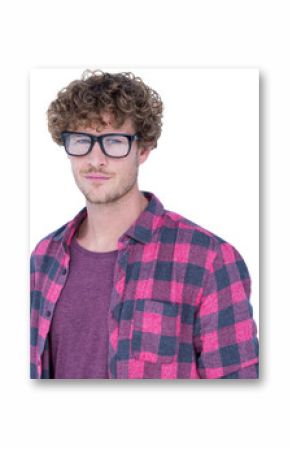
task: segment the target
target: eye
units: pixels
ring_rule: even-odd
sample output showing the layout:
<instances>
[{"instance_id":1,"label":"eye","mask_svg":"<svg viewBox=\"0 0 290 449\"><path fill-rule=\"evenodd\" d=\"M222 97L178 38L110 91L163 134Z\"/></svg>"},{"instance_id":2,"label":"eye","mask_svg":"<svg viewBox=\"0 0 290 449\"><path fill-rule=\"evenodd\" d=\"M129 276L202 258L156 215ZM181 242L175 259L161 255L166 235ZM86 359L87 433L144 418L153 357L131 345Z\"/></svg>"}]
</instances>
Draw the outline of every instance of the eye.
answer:
<instances>
[{"instance_id":1,"label":"eye","mask_svg":"<svg viewBox=\"0 0 290 449\"><path fill-rule=\"evenodd\" d=\"M90 143L90 139L83 137L78 137L74 136L71 140L71 143L75 145L89 145Z\"/></svg>"},{"instance_id":2,"label":"eye","mask_svg":"<svg viewBox=\"0 0 290 449\"><path fill-rule=\"evenodd\" d=\"M77 138L76 143L87 144L91 143L90 142L90 140L88 139L78 139Z\"/></svg>"},{"instance_id":3,"label":"eye","mask_svg":"<svg viewBox=\"0 0 290 449\"><path fill-rule=\"evenodd\" d=\"M106 142L110 144L120 143L123 142L119 139L115 138L109 138L111 139L106 139Z\"/></svg>"}]
</instances>

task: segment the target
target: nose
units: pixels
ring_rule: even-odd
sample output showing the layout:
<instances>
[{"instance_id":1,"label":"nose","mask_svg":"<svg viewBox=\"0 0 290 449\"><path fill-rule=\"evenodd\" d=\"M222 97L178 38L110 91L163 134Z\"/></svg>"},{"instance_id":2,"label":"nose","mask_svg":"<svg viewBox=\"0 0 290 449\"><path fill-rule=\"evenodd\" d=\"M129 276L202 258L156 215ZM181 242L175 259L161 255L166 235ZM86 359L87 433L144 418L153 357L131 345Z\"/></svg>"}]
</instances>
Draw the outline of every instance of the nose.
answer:
<instances>
[{"instance_id":1,"label":"nose","mask_svg":"<svg viewBox=\"0 0 290 449\"><path fill-rule=\"evenodd\" d=\"M100 146L99 142L95 142L92 149L88 155L87 156L90 160L93 163L99 165L105 165L108 163L108 159L106 155L103 152Z\"/></svg>"}]
</instances>

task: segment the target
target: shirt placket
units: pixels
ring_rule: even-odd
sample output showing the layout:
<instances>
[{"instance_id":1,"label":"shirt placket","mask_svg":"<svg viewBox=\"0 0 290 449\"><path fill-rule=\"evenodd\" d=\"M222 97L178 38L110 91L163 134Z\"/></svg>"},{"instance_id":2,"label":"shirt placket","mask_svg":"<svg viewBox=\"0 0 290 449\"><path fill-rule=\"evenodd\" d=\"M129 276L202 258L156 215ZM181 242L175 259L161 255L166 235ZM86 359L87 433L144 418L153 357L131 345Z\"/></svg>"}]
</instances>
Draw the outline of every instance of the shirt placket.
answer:
<instances>
[{"instance_id":1,"label":"shirt placket","mask_svg":"<svg viewBox=\"0 0 290 449\"><path fill-rule=\"evenodd\" d=\"M48 288L46 296L46 304L43 311L43 315L47 321L47 324L42 333L43 335L40 342L38 346L38 360L37 365L38 375L41 379L43 366L42 360L44 353L45 343L47 338L51 323L56 303L59 297L66 280L67 274L68 273L69 255L64 253L61 248L61 250L59 257L61 267L58 274L57 278L48 284ZM47 280L48 282L49 277L48 275Z\"/></svg>"},{"instance_id":2,"label":"shirt placket","mask_svg":"<svg viewBox=\"0 0 290 449\"><path fill-rule=\"evenodd\" d=\"M126 271L128 260L129 239L121 239L118 243L118 254L114 274L114 278L110 304L108 318L109 347L108 356L108 372L109 378L115 379L118 378L117 366L118 356L119 326L119 313L115 312L119 310L124 299L124 293L126 285Z\"/></svg>"}]
</instances>

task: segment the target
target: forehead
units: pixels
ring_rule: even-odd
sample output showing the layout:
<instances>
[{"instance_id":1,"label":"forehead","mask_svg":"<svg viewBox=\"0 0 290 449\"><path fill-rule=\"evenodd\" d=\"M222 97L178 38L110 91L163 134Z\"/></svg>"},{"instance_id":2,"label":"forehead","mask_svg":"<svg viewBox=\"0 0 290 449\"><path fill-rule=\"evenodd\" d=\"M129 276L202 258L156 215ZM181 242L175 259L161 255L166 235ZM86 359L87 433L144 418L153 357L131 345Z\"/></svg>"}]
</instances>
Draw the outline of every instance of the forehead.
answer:
<instances>
[{"instance_id":1,"label":"forehead","mask_svg":"<svg viewBox=\"0 0 290 449\"><path fill-rule=\"evenodd\" d=\"M95 134L110 132L121 132L130 134L135 132L134 126L131 118L126 118L122 125L118 125L113 115L108 113L103 113L101 117L105 123L98 122L92 123L88 126L77 127L77 131L89 132Z\"/></svg>"}]
</instances>

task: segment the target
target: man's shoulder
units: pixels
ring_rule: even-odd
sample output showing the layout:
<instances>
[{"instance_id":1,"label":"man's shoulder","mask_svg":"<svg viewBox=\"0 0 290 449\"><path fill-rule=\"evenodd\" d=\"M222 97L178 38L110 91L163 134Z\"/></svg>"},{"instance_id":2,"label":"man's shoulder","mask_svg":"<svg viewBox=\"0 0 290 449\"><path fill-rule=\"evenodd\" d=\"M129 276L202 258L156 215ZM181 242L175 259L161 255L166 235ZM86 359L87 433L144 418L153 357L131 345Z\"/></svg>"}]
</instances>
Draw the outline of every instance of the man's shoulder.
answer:
<instances>
[{"instance_id":1,"label":"man's shoulder","mask_svg":"<svg viewBox=\"0 0 290 449\"><path fill-rule=\"evenodd\" d=\"M198 224L178 213L169 210L165 210L164 217L160 232L160 240L167 243L191 245L202 252L206 252L211 260L218 259L224 262L241 261L239 262L244 263L243 257L235 245L221 237L221 236Z\"/></svg>"},{"instance_id":2,"label":"man's shoulder","mask_svg":"<svg viewBox=\"0 0 290 449\"><path fill-rule=\"evenodd\" d=\"M46 235L37 242L32 252L32 256L38 256L45 255L48 253L52 246L56 249L61 245L62 239L66 230L70 224L70 220L53 231Z\"/></svg>"},{"instance_id":3,"label":"man's shoulder","mask_svg":"<svg viewBox=\"0 0 290 449\"><path fill-rule=\"evenodd\" d=\"M206 228L184 216L176 212L169 210L165 210L164 219L163 223L162 230L165 234L171 231L172 235L174 234L176 236L176 240L186 240L190 239L190 242L204 246L208 247L212 246L218 246L222 244L229 244L223 238Z\"/></svg>"},{"instance_id":4,"label":"man's shoulder","mask_svg":"<svg viewBox=\"0 0 290 449\"><path fill-rule=\"evenodd\" d=\"M73 218L53 231L48 234L40 240L38 242L35 246L32 252L32 256L35 255L46 255L49 251L54 252L60 247L62 243L68 239L68 238L75 230L87 214L86 207L83 207Z\"/></svg>"}]
</instances>

